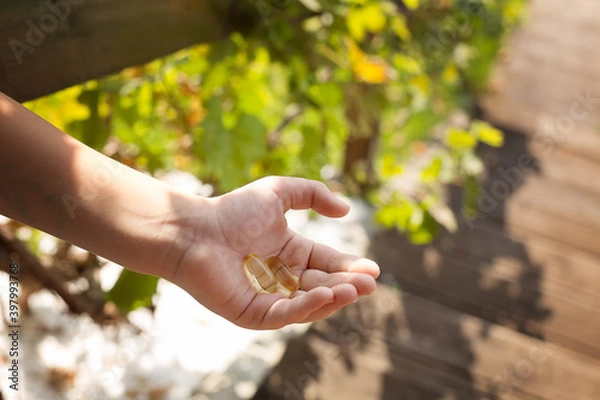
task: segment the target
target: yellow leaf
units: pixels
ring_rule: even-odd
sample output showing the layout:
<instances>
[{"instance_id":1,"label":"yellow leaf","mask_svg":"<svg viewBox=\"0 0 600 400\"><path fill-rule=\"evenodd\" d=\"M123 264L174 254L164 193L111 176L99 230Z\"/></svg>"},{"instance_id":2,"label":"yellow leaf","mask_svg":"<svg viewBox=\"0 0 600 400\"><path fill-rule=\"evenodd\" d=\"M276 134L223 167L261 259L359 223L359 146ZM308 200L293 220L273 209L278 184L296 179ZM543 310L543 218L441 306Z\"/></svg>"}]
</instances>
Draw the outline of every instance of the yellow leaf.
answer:
<instances>
[{"instance_id":1,"label":"yellow leaf","mask_svg":"<svg viewBox=\"0 0 600 400\"><path fill-rule=\"evenodd\" d=\"M414 10L419 7L419 0L404 0L404 4L411 10Z\"/></svg>"},{"instance_id":2,"label":"yellow leaf","mask_svg":"<svg viewBox=\"0 0 600 400\"><path fill-rule=\"evenodd\" d=\"M364 7L350 9L347 16L347 25L351 35L355 40L359 42L363 40L367 32L378 33L384 30L386 25L386 17L380 5L376 4L371 4Z\"/></svg>"},{"instance_id":3,"label":"yellow leaf","mask_svg":"<svg viewBox=\"0 0 600 400\"><path fill-rule=\"evenodd\" d=\"M414 58L406 56L402 54L396 54L394 57L394 66L400 71L405 72L409 74L418 74L422 73L422 67L420 63Z\"/></svg>"},{"instance_id":4,"label":"yellow leaf","mask_svg":"<svg viewBox=\"0 0 600 400\"><path fill-rule=\"evenodd\" d=\"M406 24L406 21L404 17L399 15L391 21L391 28L396 35L403 41L409 41L411 38L411 33Z\"/></svg>"},{"instance_id":5,"label":"yellow leaf","mask_svg":"<svg viewBox=\"0 0 600 400\"><path fill-rule=\"evenodd\" d=\"M474 121L471 126L471 132L478 137L480 141L494 147L501 147L504 143L504 137L503 132L485 122L481 121Z\"/></svg>"},{"instance_id":6,"label":"yellow leaf","mask_svg":"<svg viewBox=\"0 0 600 400\"><path fill-rule=\"evenodd\" d=\"M363 40L366 33L365 28L360 11L360 9L352 9L348 12L347 19L347 25L351 35L355 40L359 42Z\"/></svg>"},{"instance_id":7,"label":"yellow leaf","mask_svg":"<svg viewBox=\"0 0 600 400\"><path fill-rule=\"evenodd\" d=\"M349 52L349 57L352 70L357 79L363 82L373 84L385 83L390 80L391 70L390 66L382 59L378 57L369 56L362 51L355 43L348 39L346 42Z\"/></svg>"},{"instance_id":8,"label":"yellow leaf","mask_svg":"<svg viewBox=\"0 0 600 400\"><path fill-rule=\"evenodd\" d=\"M452 63L448 63L450 64L447 64L443 72L442 73L442 82L450 85L454 84L458 81L459 75L458 70L454 64Z\"/></svg>"},{"instance_id":9,"label":"yellow leaf","mask_svg":"<svg viewBox=\"0 0 600 400\"><path fill-rule=\"evenodd\" d=\"M386 23L386 18L379 4L371 4L370 6L364 7L362 11L363 15L364 23L368 31L372 33L377 33L383 31L385 27Z\"/></svg>"},{"instance_id":10,"label":"yellow leaf","mask_svg":"<svg viewBox=\"0 0 600 400\"><path fill-rule=\"evenodd\" d=\"M503 13L504 20L510 24L514 23L519 20L522 14L524 4L523 4L522 0L511 0L508 4L504 6Z\"/></svg>"},{"instance_id":11,"label":"yellow leaf","mask_svg":"<svg viewBox=\"0 0 600 400\"><path fill-rule=\"evenodd\" d=\"M418 93L425 97L429 96L431 86L431 82L428 76L424 75L419 75L419 76L412 78L409 83L411 87L415 89Z\"/></svg>"},{"instance_id":12,"label":"yellow leaf","mask_svg":"<svg viewBox=\"0 0 600 400\"><path fill-rule=\"evenodd\" d=\"M258 162L257 162L253 164L250 169L250 175L254 178L258 178L264 175L264 169L262 164Z\"/></svg>"},{"instance_id":13,"label":"yellow leaf","mask_svg":"<svg viewBox=\"0 0 600 400\"><path fill-rule=\"evenodd\" d=\"M456 150L460 150L471 149L475 147L477 143L477 141L474 136L470 133L459 129L454 128L450 128L447 133L445 140L445 143L451 148Z\"/></svg>"},{"instance_id":14,"label":"yellow leaf","mask_svg":"<svg viewBox=\"0 0 600 400\"><path fill-rule=\"evenodd\" d=\"M389 81L388 66L384 62L373 60L368 60L368 59L360 63L353 65L353 71L357 78L362 81L366 83L375 84L385 83Z\"/></svg>"},{"instance_id":15,"label":"yellow leaf","mask_svg":"<svg viewBox=\"0 0 600 400\"><path fill-rule=\"evenodd\" d=\"M382 157L381 166L381 175L384 179L392 177L392 176L401 174L403 170L401 166L396 163L393 154L387 154Z\"/></svg>"},{"instance_id":16,"label":"yellow leaf","mask_svg":"<svg viewBox=\"0 0 600 400\"><path fill-rule=\"evenodd\" d=\"M112 110L109 104L106 100L106 96L104 94L103 99L105 101L100 101L98 105L98 113L100 118L108 118Z\"/></svg>"},{"instance_id":17,"label":"yellow leaf","mask_svg":"<svg viewBox=\"0 0 600 400\"><path fill-rule=\"evenodd\" d=\"M58 128L64 131L72 121L89 119L90 111L88 107L77 100L83 89L83 85L77 85L45 97L28 102L23 105L42 117Z\"/></svg>"}]
</instances>

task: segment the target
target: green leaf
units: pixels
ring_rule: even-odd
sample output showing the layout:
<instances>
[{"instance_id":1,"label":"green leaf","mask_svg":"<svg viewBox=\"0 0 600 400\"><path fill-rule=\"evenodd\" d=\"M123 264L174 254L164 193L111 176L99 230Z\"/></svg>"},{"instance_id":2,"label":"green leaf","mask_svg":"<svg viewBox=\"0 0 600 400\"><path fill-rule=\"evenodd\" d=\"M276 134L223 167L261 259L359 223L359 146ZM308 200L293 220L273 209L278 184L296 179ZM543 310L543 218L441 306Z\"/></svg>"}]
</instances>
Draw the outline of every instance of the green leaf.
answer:
<instances>
[{"instance_id":1,"label":"green leaf","mask_svg":"<svg viewBox=\"0 0 600 400\"><path fill-rule=\"evenodd\" d=\"M304 176L314 178L318 178L319 172L323 165L325 160L322 153L323 148L322 143L323 138L322 137L321 131L312 125L304 125L302 128L302 133L304 141L299 157L304 171Z\"/></svg>"},{"instance_id":2,"label":"green leaf","mask_svg":"<svg viewBox=\"0 0 600 400\"><path fill-rule=\"evenodd\" d=\"M252 115L243 115L238 120L236 126L232 129L233 139L233 160L238 167L243 170L247 170L252 163L265 156L267 152L266 137L267 129L260 119Z\"/></svg>"},{"instance_id":3,"label":"green leaf","mask_svg":"<svg viewBox=\"0 0 600 400\"><path fill-rule=\"evenodd\" d=\"M433 159L432 161L422 172L421 178L423 182L432 183L438 180L442 167L442 159L438 156Z\"/></svg>"},{"instance_id":4,"label":"green leaf","mask_svg":"<svg viewBox=\"0 0 600 400\"><path fill-rule=\"evenodd\" d=\"M425 140L431 136L432 128L440 121L441 117L440 115L433 112L429 107L420 111L413 112L400 130L400 134L405 137L407 143L413 142L419 140Z\"/></svg>"},{"instance_id":5,"label":"green leaf","mask_svg":"<svg viewBox=\"0 0 600 400\"><path fill-rule=\"evenodd\" d=\"M74 121L68 125L67 131L78 138L87 145L97 150L101 150L108 139L110 132L106 127L99 115L99 108L101 91L96 88L92 89L83 90L78 97L79 102L87 106L90 112L87 119Z\"/></svg>"},{"instance_id":6,"label":"green leaf","mask_svg":"<svg viewBox=\"0 0 600 400\"><path fill-rule=\"evenodd\" d=\"M395 226L396 217L395 213L397 208L393 205L385 205L378 210L375 215L375 221L380 224L386 227L390 228Z\"/></svg>"},{"instance_id":7,"label":"green leaf","mask_svg":"<svg viewBox=\"0 0 600 400\"><path fill-rule=\"evenodd\" d=\"M196 139L200 144L196 152L205 163L209 172L219 183L221 190L227 191L248 182L250 178L250 170L253 164L267 154L266 135L267 129L260 119L254 116L245 114L238 116L234 126L230 131L225 128L219 97L213 97L206 102L207 113L199 126L201 134L196 133ZM235 118L231 113L229 116Z\"/></svg>"},{"instance_id":8,"label":"green leaf","mask_svg":"<svg viewBox=\"0 0 600 400\"><path fill-rule=\"evenodd\" d=\"M328 107L337 106L342 102L343 98L343 94L340 85L332 82L328 82L328 83L312 85L309 90L309 94L311 98L315 103Z\"/></svg>"},{"instance_id":9,"label":"green leaf","mask_svg":"<svg viewBox=\"0 0 600 400\"><path fill-rule=\"evenodd\" d=\"M238 47L234 40L230 37L210 44L209 50L206 59L210 65L214 65L218 64L223 61L235 56L238 49Z\"/></svg>"},{"instance_id":10,"label":"green leaf","mask_svg":"<svg viewBox=\"0 0 600 400\"><path fill-rule=\"evenodd\" d=\"M480 195L481 189L479 184L474 176L468 176L465 181L464 185L463 194L463 209L464 213L467 217L472 219L476 217L478 213L478 205L477 205Z\"/></svg>"},{"instance_id":11,"label":"green leaf","mask_svg":"<svg viewBox=\"0 0 600 400\"><path fill-rule=\"evenodd\" d=\"M413 206L411 202L405 201L401 201L400 203L394 204L387 204L380 208L375 215L376 222L390 228L395 227L401 231L405 231L408 227L410 218L413 211Z\"/></svg>"},{"instance_id":12,"label":"green leaf","mask_svg":"<svg viewBox=\"0 0 600 400\"><path fill-rule=\"evenodd\" d=\"M423 213L423 217L420 224L407 232L408 239L414 244L420 245L430 243L433 239L439 230L439 226L429 211L425 210Z\"/></svg>"},{"instance_id":13,"label":"green leaf","mask_svg":"<svg viewBox=\"0 0 600 400\"><path fill-rule=\"evenodd\" d=\"M472 123L470 131L482 142L494 147L501 147L504 142L504 136L502 131L493 127L487 123L481 121L477 121Z\"/></svg>"},{"instance_id":14,"label":"green leaf","mask_svg":"<svg viewBox=\"0 0 600 400\"><path fill-rule=\"evenodd\" d=\"M252 79L246 79L239 84L236 90L237 102L237 106L240 112L255 115L259 115L264 114L264 110L266 105L266 100L269 95L269 89L265 82Z\"/></svg>"},{"instance_id":15,"label":"green leaf","mask_svg":"<svg viewBox=\"0 0 600 400\"><path fill-rule=\"evenodd\" d=\"M227 84L231 74L229 65L224 62L211 66L205 76L203 83L203 92L210 96L221 91L223 87Z\"/></svg>"},{"instance_id":16,"label":"green leaf","mask_svg":"<svg viewBox=\"0 0 600 400\"><path fill-rule=\"evenodd\" d=\"M461 130L454 128L450 128L447 134L445 142L451 149L456 150L466 150L474 148L477 143L476 138L470 133L466 131Z\"/></svg>"},{"instance_id":17,"label":"green leaf","mask_svg":"<svg viewBox=\"0 0 600 400\"><path fill-rule=\"evenodd\" d=\"M386 154L381 157L380 176L385 179L402 174L404 168L396 160L393 154Z\"/></svg>"},{"instance_id":18,"label":"green leaf","mask_svg":"<svg viewBox=\"0 0 600 400\"><path fill-rule=\"evenodd\" d=\"M113 287L110 291L106 293L106 301L112 301L118 307L121 313L125 314L140 307L151 305L152 301L152 296L156 293L159 277L142 274L126 269L124 269Z\"/></svg>"},{"instance_id":19,"label":"green leaf","mask_svg":"<svg viewBox=\"0 0 600 400\"><path fill-rule=\"evenodd\" d=\"M211 174L219 179L225 179L235 180L231 174L235 174L237 171L232 171L230 167L233 155L233 140L229 131L225 129L221 110L219 97L212 97L206 103L207 112L199 127L202 133L198 140L200 144L197 150L197 152Z\"/></svg>"},{"instance_id":20,"label":"green leaf","mask_svg":"<svg viewBox=\"0 0 600 400\"><path fill-rule=\"evenodd\" d=\"M423 223L425 216L425 212L420 206L416 205L412 208L411 212L407 227L409 232L410 231L414 231L418 229Z\"/></svg>"}]
</instances>

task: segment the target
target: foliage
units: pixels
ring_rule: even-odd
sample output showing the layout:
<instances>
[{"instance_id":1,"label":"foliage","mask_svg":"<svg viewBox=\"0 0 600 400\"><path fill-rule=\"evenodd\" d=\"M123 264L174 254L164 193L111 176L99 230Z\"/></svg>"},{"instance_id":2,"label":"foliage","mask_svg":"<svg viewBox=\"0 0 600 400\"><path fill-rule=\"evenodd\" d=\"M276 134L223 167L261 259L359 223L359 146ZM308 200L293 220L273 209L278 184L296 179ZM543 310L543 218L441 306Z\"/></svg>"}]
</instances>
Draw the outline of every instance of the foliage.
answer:
<instances>
[{"instance_id":1,"label":"foliage","mask_svg":"<svg viewBox=\"0 0 600 400\"><path fill-rule=\"evenodd\" d=\"M378 207L377 220L382 224L403 230L414 243L430 242L440 223L450 230L457 224L441 203L441 184L459 181L467 182L466 211L474 213L477 189L475 178L482 168L474 150L479 142L500 147L503 134L482 122L473 122L469 127L448 127L443 123L458 110L472 114L485 87L492 63L506 33L518 22L524 0L323 0L279 1L254 0L260 19L254 34L244 37L235 33L222 42L197 45L143 66L130 68L108 78L87 83L29 103L30 108L79 139L133 167L153 173L174 168L190 171L221 193L268 174L303 176L316 179L340 177L349 191L367 194ZM419 190L409 194L392 189L388 183L400 177L412 158L427 153L429 161L420 172ZM369 145L377 144L376 151L350 161L350 143L363 139ZM324 170L337 172L323 175Z\"/></svg>"},{"instance_id":2,"label":"foliage","mask_svg":"<svg viewBox=\"0 0 600 400\"><path fill-rule=\"evenodd\" d=\"M475 153L475 148L479 142L496 147L503 145L503 133L481 121L474 121L469 130L451 128L446 131L444 139L444 145L428 153L427 160L419 175L420 184L412 197L395 190L390 191L383 189L373 197L373 202L380 206L376 216L377 222L388 227L393 227L407 234L408 238L415 244L422 244L430 242L438 230L440 224L452 232L456 229L457 223L452 213L442 201L441 184L452 183L463 180L465 189L465 207L464 212L467 217L474 217L477 211L475 205L478 199L479 191L475 177L483 171L482 163Z\"/></svg>"},{"instance_id":3,"label":"foliage","mask_svg":"<svg viewBox=\"0 0 600 400\"><path fill-rule=\"evenodd\" d=\"M156 292L158 284L158 278L154 276L141 274L124 268L112 289L106 293L106 300L111 301L115 304L122 313L127 313L140 307L152 305L152 297Z\"/></svg>"}]
</instances>

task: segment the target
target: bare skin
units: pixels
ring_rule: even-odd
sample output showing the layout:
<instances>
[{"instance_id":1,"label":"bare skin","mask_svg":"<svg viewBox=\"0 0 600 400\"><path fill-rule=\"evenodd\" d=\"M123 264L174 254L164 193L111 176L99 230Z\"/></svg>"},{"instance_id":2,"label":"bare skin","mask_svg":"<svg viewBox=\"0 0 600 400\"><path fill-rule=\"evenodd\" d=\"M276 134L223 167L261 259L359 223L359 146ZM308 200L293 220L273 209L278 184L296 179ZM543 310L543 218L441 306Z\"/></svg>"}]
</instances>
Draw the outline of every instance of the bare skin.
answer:
<instances>
[{"instance_id":1,"label":"bare skin","mask_svg":"<svg viewBox=\"0 0 600 400\"><path fill-rule=\"evenodd\" d=\"M237 325L255 329L275 329L291 323L318 320L374 291L379 268L373 261L344 254L305 238L288 228L284 213L290 209L311 209L330 217L341 217L349 212L349 206L334 196L323 183L298 178L280 177L264 178L222 196L208 199L183 193L151 177L129 168L91 149L62 132L0 92L0 213L61 238L133 270L162 277L180 286L206 307ZM264 257L278 255L288 263L300 277L300 290L288 299L279 294L256 293L242 271L243 258L251 252Z\"/></svg>"}]
</instances>

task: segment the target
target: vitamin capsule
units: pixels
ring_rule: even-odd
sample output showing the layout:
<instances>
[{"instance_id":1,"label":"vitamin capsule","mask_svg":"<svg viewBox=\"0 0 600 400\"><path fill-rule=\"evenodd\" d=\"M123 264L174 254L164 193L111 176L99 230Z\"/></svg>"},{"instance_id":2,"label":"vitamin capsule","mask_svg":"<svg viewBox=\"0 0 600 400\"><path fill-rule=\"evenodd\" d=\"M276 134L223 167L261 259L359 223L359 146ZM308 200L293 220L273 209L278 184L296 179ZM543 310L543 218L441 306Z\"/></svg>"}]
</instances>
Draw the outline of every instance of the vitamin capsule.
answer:
<instances>
[{"instance_id":1,"label":"vitamin capsule","mask_svg":"<svg viewBox=\"0 0 600 400\"><path fill-rule=\"evenodd\" d=\"M249 254L249 255L245 257L244 264L245 267L250 276L254 279L261 289L269 293L273 293L277 291L278 284L277 280L274 275L271 271L263 262L260 258L253 254Z\"/></svg>"},{"instance_id":2,"label":"vitamin capsule","mask_svg":"<svg viewBox=\"0 0 600 400\"><path fill-rule=\"evenodd\" d=\"M265 263L268 268L282 286L290 292L292 293L298 290L300 285L299 282L299 278L294 272L283 260L276 256L272 256L267 259Z\"/></svg>"}]
</instances>

